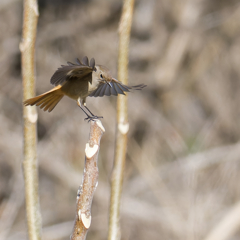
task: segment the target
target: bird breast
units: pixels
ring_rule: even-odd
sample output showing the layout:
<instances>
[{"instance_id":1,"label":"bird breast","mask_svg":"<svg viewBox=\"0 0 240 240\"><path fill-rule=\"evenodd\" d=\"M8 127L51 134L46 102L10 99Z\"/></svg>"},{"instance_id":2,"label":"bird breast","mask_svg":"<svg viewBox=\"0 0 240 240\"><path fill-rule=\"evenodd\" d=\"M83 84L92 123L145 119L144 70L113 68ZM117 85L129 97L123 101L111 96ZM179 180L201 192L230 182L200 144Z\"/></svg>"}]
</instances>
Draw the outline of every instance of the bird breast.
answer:
<instances>
[{"instance_id":1,"label":"bird breast","mask_svg":"<svg viewBox=\"0 0 240 240\"><path fill-rule=\"evenodd\" d=\"M83 79L75 78L77 79L72 79L67 81L62 85L62 89L61 89L64 94L73 99L76 100L80 97L81 98L85 98L93 91L98 88L99 82L96 80L89 81L89 79Z\"/></svg>"}]
</instances>

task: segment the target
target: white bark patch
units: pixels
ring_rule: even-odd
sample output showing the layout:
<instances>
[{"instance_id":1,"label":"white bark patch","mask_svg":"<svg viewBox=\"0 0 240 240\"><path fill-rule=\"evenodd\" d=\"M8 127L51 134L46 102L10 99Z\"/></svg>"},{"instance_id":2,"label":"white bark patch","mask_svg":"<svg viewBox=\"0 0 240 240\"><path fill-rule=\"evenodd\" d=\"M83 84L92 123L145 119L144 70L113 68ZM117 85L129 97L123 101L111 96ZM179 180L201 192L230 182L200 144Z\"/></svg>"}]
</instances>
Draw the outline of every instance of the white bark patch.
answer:
<instances>
[{"instance_id":1,"label":"white bark patch","mask_svg":"<svg viewBox=\"0 0 240 240\"><path fill-rule=\"evenodd\" d=\"M31 39L29 38L25 38L24 40L23 38L19 45L19 48L21 52L23 52L28 48L31 43Z\"/></svg>"},{"instance_id":2,"label":"white bark patch","mask_svg":"<svg viewBox=\"0 0 240 240\"><path fill-rule=\"evenodd\" d=\"M78 219L80 222L81 216L81 210L79 208L78 213Z\"/></svg>"},{"instance_id":3,"label":"white bark patch","mask_svg":"<svg viewBox=\"0 0 240 240\"><path fill-rule=\"evenodd\" d=\"M38 115L35 109L33 109L35 108L31 106L27 106L28 109L29 107L29 109L27 113L27 117L28 121L32 123L36 123L37 119L38 119Z\"/></svg>"},{"instance_id":4,"label":"white bark patch","mask_svg":"<svg viewBox=\"0 0 240 240\"><path fill-rule=\"evenodd\" d=\"M95 155L97 151L99 147L99 146L95 144L93 147L90 147L89 143L86 144L85 152L86 156L88 159L92 157L93 157L94 153Z\"/></svg>"},{"instance_id":5,"label":"white bark patch","mask_svg":"<svg viewBox=\"0 0 240 240\"><path fill-rule=\"evenodd\" d=\"M100 120L96 120L96 122L99 128L101 128L102 131L105 132L105 128L103 126L101 121Z\"/></svg>"},{"instance_id":6,"label":"white bark patch","mask_svg":"<svg viewBox=\"0 0 240 240\"><path fill-rule=\"evenodd\" d=\"M129 123L119 123L118 126L119 131L123 134L126 134L129 130Z\"/></svg>"},{"instance_id":7,"label":"white bark patch","mask_svg":"<svg viewBox=\"0 0 240 240\"><path fill-rule=\"evenodd\" d=\"M86 229L87 228L88 229L90 227L91 223L91 216L87 217L86 214L82 213L84 214L81 214L81 216L82 222Z\"/></svg>"}]
</instances>

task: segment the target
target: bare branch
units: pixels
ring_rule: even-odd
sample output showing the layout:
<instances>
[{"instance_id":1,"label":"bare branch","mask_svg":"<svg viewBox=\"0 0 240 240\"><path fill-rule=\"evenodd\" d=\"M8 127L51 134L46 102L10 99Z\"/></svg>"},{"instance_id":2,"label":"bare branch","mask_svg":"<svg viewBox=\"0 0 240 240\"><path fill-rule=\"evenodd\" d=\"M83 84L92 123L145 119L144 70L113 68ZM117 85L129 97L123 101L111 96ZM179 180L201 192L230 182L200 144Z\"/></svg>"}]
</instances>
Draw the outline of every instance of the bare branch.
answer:
<instances>
[{"instance_id":1,"label":"bare branch","mask_svg":"<svg viewBox=\"0 0 240 240\"><path fill-rule=\"evenodd\" d=\"M93 196L98 182L98 165L97 167L99 149L100 147L100 142L102 135L105 131L100 120L91 121L90 130L90 135L88 143L86 144L85 153L85 164L83 178L81 186L79 188L77 198L77 204L75 221L73 230L70 240L85 240L86 236L91 223L91 208Z\"/></svg>"},{"instance_id":2,"label":"bare branch","mask_svg":"<svg viewBox=\"0 0 240 240\"><path fill-rule=\"evenodd\" d=\"M123 175L125 163L127 143L127 135L129 128L128 118L127 111L127 96L119 96L117 102L117 121L118 123L116 145L115 159L114 166L112 174L111 187L111 201L110 205L109 228L108 239L113 240L120 239L120 233L119 220L120 216L119 212L122 187ZM123 10L119 26L119 46L118 69L118 79L122 82L127 85L128 83L128 52L132 19L134 4L134 0L124 0Z\"/></svg>"},{"instance_id":3,"label":"bare branch","mask_svg":"<svg viewBox=\"0 0 240 240\"><path fill-rule=\"evenodd\" d=\"M39 207L38 186L37 154L36 151L37 138L36 133L36 127L37 115L35 107L26 107L23 109L24 127L24 156L23 165L25 185L26 205L28 228L29 239L34 240L41 239L41 219ZM35 66L34 61L35 47L36 33L37 29L38 11L38 6L36 0L24 0L24 8L23 31L22 41L20 44L20 50L22 54L22 66L23 88L23 100L35 96L35 79L34 74Z\"/></svg>"}]
</instances>

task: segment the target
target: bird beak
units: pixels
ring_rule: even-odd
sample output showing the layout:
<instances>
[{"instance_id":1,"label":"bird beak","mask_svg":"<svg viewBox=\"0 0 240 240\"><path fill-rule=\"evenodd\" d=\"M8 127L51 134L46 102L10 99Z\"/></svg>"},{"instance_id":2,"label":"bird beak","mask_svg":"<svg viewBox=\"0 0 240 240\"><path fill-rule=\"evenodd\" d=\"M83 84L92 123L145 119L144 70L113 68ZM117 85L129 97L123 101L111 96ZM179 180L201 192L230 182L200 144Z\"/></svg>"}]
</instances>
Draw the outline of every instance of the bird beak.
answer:
<instances>
[{"instance_id":1,"label":"bird beak","mask_svg":"<svg viewBox=\"0 0 240 240\"><path fill-rule=\"evenodd\" d=\"M106 82L112 89L112 85L111 82L106 81Z\"/></svg>"}]
</instances>

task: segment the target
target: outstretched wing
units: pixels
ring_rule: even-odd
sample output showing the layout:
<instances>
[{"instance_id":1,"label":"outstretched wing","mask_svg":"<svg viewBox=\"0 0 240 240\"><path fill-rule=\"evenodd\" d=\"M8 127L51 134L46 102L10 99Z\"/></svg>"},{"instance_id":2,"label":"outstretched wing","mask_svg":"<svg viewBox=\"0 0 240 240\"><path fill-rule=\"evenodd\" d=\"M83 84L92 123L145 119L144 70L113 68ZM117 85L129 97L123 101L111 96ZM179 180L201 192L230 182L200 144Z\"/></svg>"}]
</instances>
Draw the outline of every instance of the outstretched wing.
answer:
<instances>
[{"instance_id":1,"label":"outstretched wing","mask_svg":"<svg viewBox=\"0 0 240 240\"><path fill-rule=\"evenodd\" d=\"M68 65L63 65L55 72L51 78L50 83L56 86L60 84L61 85L66 81L70 80L72 78L81 78L86 76L87 75L92 73L92 71L95 71L95 62L94 58L91 59L89 65L88 57L85 56L82 60L82 63L77 57L76 62L76 63L67 62Z\"/></svg>"},{"instance_id":2,"label":"outstretched wing","mask_svg":"<svg viewBox=\"0 0 240 240\"><path fill-rule=\"evenodd\" d=\"M118 96L116 95L121 94L125 95L125 92L130 92L130 90L143 90L141 89L147 86L143 84L142 84L134 86L128 86L123 84L119 81L113 78L112 81L108 82L101 82L96 90L95 90L88 95L88 96L93 97L103 97L104 95L108 96L113 95Z\"/></svg>"}]
</instances>

